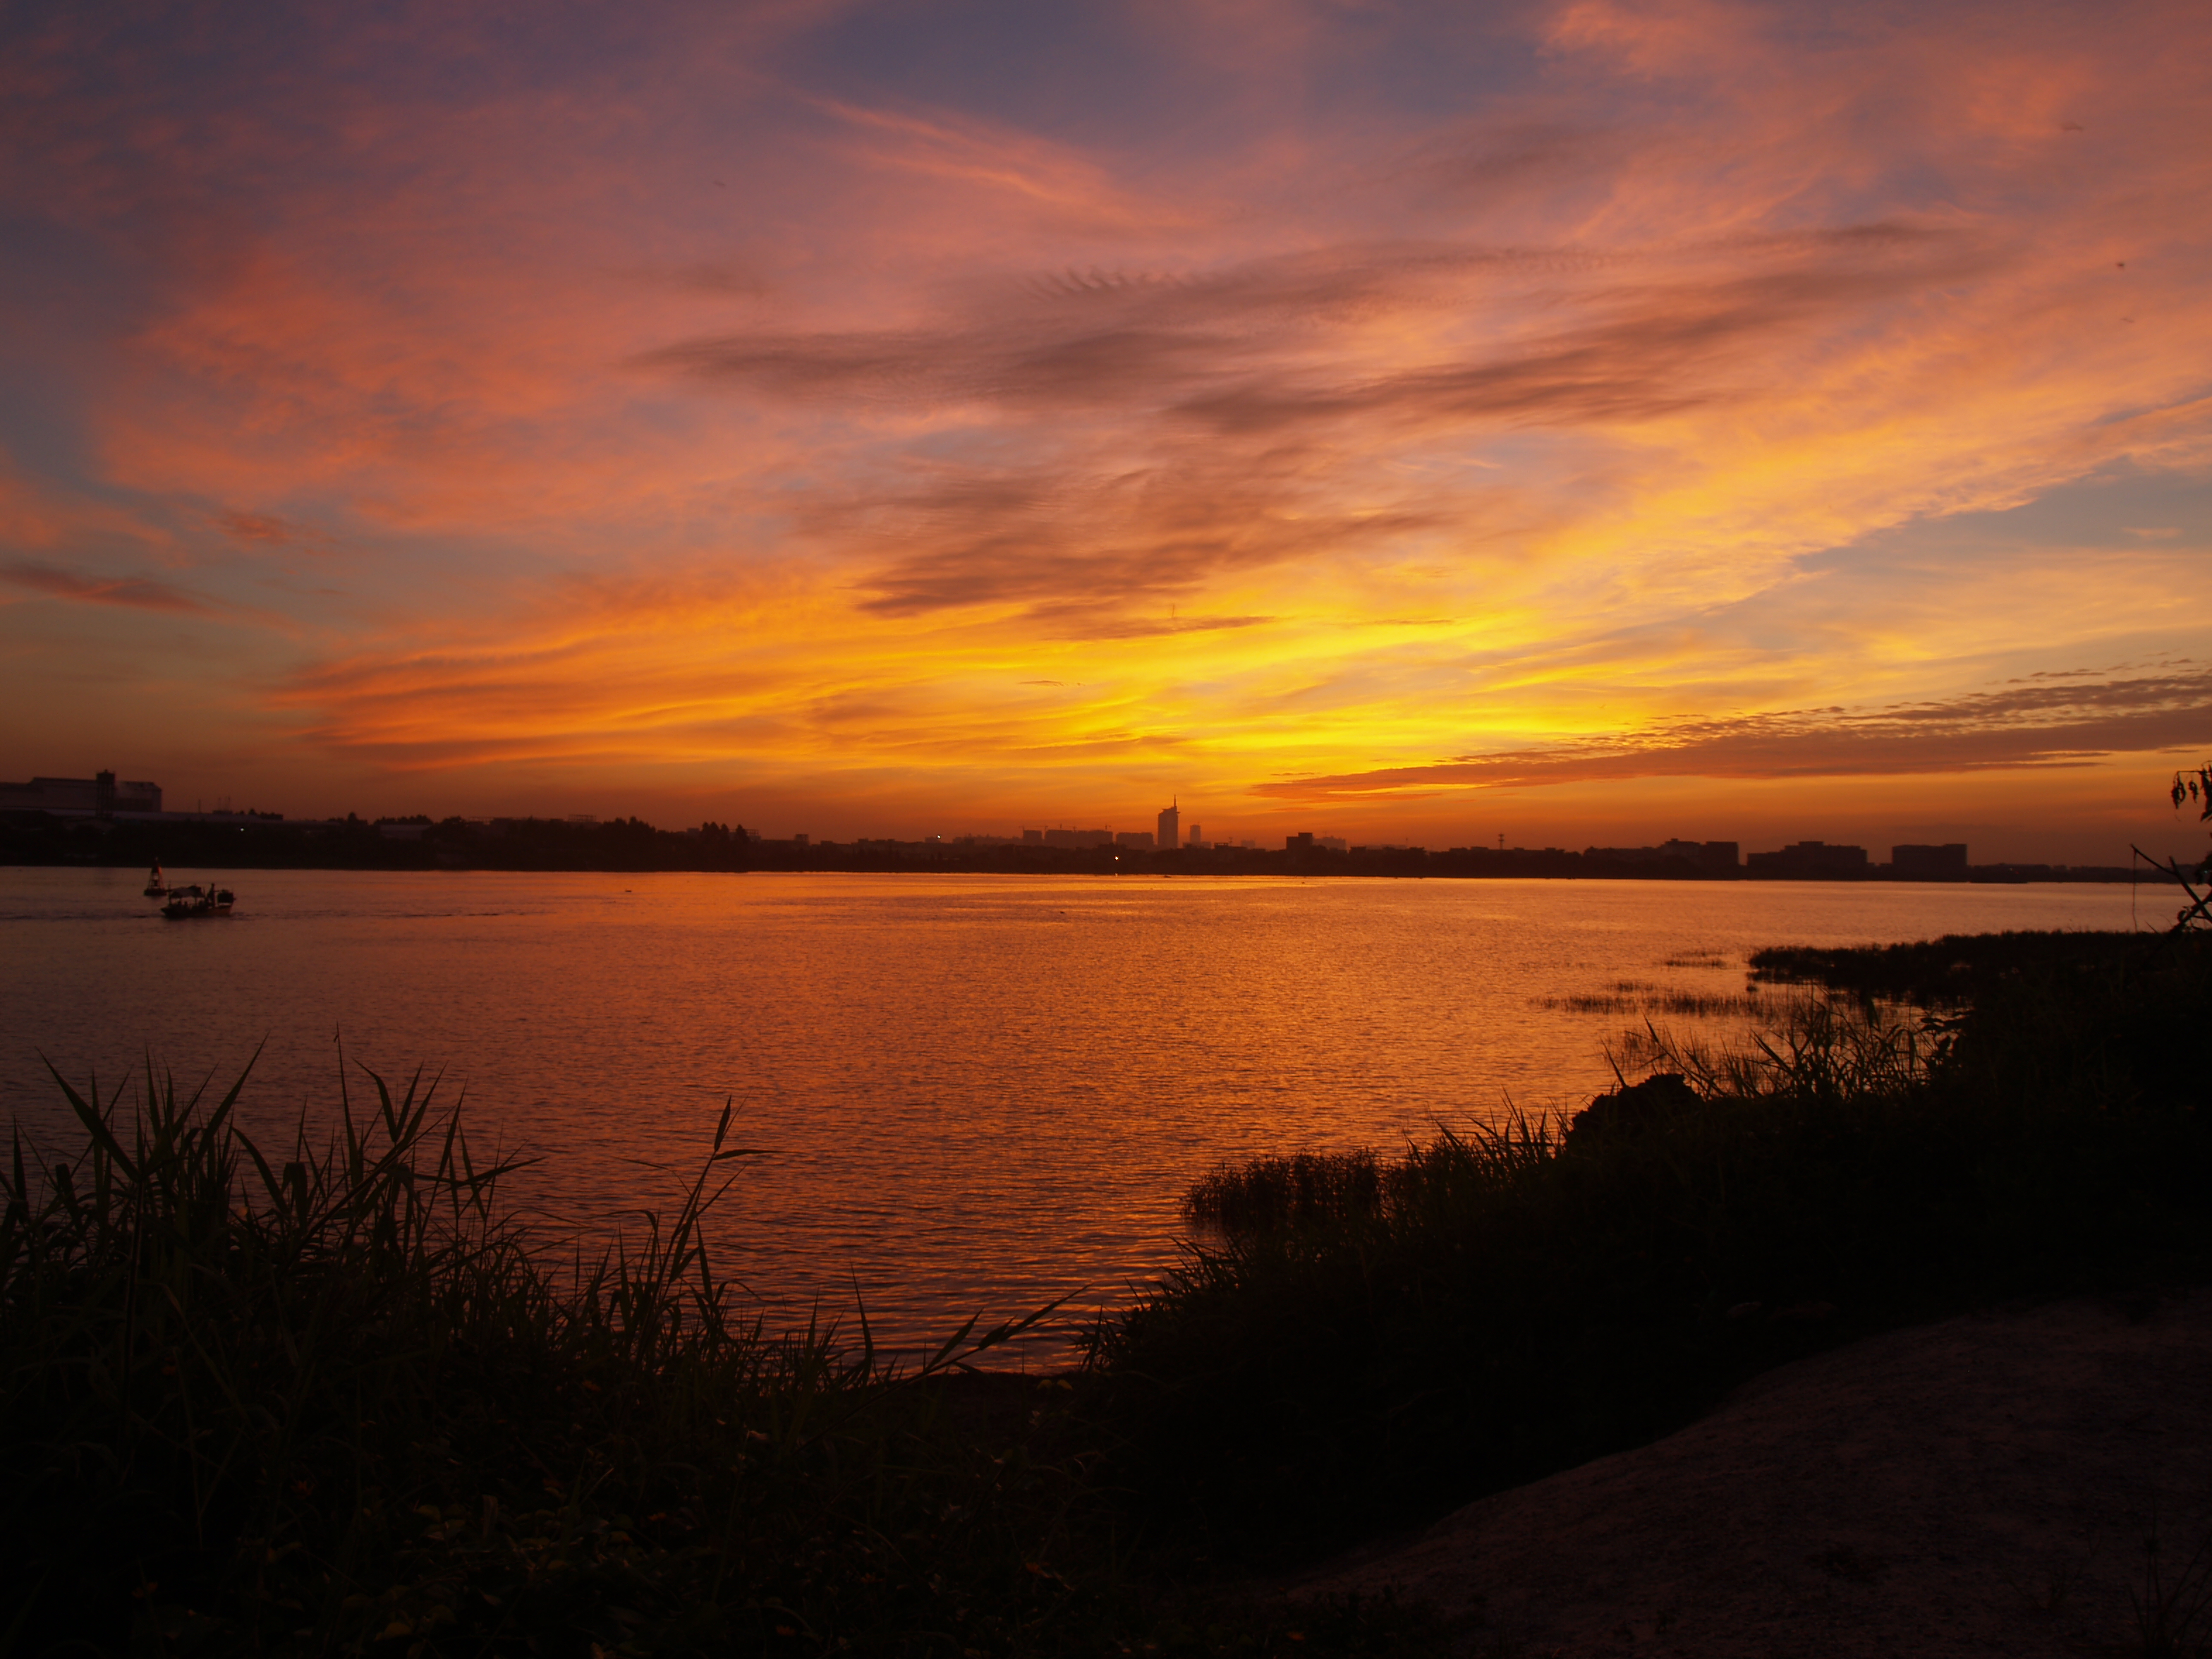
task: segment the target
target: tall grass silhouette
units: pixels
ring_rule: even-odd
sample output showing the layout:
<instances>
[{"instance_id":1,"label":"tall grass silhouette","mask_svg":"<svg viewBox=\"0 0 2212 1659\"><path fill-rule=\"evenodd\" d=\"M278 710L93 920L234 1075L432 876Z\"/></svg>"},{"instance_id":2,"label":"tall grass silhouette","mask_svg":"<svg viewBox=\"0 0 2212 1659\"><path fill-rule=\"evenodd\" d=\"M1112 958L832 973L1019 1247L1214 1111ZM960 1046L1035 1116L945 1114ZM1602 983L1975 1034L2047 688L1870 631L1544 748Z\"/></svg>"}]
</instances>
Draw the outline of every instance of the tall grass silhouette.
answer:
<instances>
[{"instance_id":1,"label":"tall grass silhouette","mask_svg":"<svg viewBox=\"0 0 2212 1659\"><path fill-rule=\"evenodd\" d=\"M518 1159L475 1158L458 1107L442 1111L420 1074L397 1091L372 1072L373 1102L343 1097L334 1131L267 1152L236 1120L244 1074L218 1100L184 1091L150 1063L135 1088L106 1094L55 1078L83 1138L76 1157L55 1160L13 1133L0 1231L0 1455L6 1462L4 1634L10 1650L356 1652L401 1638L430 1650L684 1650L805 1632L832 1646L933 1625L1017 1628L1050 1619L1073 1593L1057 1576L1024 1570L1048 1550L1071 1487L1064 1471L1009 1462L946 1419L939 1383L1049 1312L979 1331L972 1319L926 1358L902 1364L824 1324L771 1334L715 1273L708 1219L750 1149L734 1145L727 1108L671 1213L646 1212L595 1256L565 1261L541 1253L499 1197Z\"/></svg>"}]
</instances>

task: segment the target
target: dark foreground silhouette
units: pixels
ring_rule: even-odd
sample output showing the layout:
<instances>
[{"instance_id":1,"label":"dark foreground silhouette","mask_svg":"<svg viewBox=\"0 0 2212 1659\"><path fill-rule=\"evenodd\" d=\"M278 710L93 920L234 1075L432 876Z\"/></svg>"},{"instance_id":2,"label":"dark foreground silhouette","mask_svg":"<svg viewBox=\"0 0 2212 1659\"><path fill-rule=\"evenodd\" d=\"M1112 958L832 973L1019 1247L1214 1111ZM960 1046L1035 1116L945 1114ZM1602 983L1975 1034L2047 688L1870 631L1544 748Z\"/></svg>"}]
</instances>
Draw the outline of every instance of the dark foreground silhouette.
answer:
<instances>
[{"instance_id":1,"label":"dark foreground silhouette","mask_svg":"<svg viewBox=\"0 0 2212 1659\"><path fill-rule=\"evenodd\" d=\"M1471 1639L1441 1614L1361 1587L1318 1604L1252 1593L1259 1577L1681 1428L1755 1375L1875 1332L2011 1300L2091 1291L2130 1297L2205 1281L2212 1226L2212 1109L2200 1033L2212 1027L2212 957L2203 937L2132 945L2080 935L2081 948L1993 946L1968 1004L1921 1015L1812 986L1759 1050L1729 1056L1654 1042L1653 1080L1615 1091L1579 1119L1449 1132L1397 1155L1291 1155L1217 1171L1192 1193L1193 1246L1176 1269L1090 1331L1083 1368L1042 1380L961 1376L1008 1333L963 1331L932 1361L890 1364L856 1328L779 1334L750 1324L710 1246L715 1193L748 1167L726 1119L697 1184L597 1261L545 1252L504 1211L459 1122L418 1091L365 1081L333 1142L262 1148L237 1133L227 1101L189 1099L153 1071L116 1097L78 1093L76 1145L11 1149L0 1249L0 1625L16 1653L504 1654L1442 1653Z\"/></svg>"}]
</instances>

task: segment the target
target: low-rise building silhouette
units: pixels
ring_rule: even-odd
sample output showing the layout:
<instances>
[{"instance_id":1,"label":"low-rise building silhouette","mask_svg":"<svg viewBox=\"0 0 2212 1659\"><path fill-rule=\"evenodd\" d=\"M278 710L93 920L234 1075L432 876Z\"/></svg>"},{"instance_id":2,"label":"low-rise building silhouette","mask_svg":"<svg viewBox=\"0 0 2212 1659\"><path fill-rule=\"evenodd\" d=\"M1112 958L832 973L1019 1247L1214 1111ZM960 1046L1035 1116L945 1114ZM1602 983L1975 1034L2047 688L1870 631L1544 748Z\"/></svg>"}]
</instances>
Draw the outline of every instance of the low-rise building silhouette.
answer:
<instances>
[{"instance_id":1,"label":"low-rise building silhouette","mask_svg":"<svg viewBox=\"0 0 2212 1659\"><path fill-rule=\"evenodd\" d=\"M1712 872L1734 874L1740 869L1739 844L1733 841L1706 841L1703 842L1671 839L1659 848L1663 858L1679 860Z\"/></svg>"},{"instance_id":2,"label":"low-rise building silhouette","mask_svg":"<svg viewBox=\"0 0 2212 1659\"><path fill-rule=\"evenodd\" d=\"M1756 873L1797 878L1863 876L1869 872L1868 855L1863 847L1803 841L1771 852L1750 854L1745 860L1746 869Z\"/></svg>"},{"instance_id":3,"label":"low-rise building silhouette","mask_svg":"<svg viewBox=\"0 0 2212 1659\"><path fill-rule=\"evenodd\" d=\"M1662 866L1672 863L1716 874L1734 874L1739 870L1739 845L1734 842L1700 842L1671 839L1656 847L1620 848L1586 847L1582 856L1588 860L1632 866Z\"/></svg>"},{"instance_id":4,"label":"low-rise building silhouette","mask_svg":"<svg viewBox=\"0 0 2212 1659\"><path fill-rule=\"evenodd\" d=\"M1891 874L1900 878L1968 880L1969 877L1968 848L1965 843L1936 845L1922 844L1895 845L1891 849Z\"/></svg>"}]
</instances>

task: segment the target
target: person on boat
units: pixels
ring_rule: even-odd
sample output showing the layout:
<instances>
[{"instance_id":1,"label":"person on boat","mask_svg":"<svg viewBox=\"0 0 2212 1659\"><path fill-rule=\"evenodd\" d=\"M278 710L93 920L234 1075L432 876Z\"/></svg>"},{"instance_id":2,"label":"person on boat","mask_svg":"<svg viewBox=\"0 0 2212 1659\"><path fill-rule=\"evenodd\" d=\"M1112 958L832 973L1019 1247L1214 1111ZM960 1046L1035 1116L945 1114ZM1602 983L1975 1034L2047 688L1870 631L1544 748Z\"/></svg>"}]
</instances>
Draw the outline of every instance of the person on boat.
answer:
<instances>
[{"instance_id":1,"label":"person on boat","mask_svg":"<svg viewBox=\"0 0 2212 1659\"><path fill-rule=\"evenodd\" d=\"M161 866L157 861L153 865L144 891L145 896L156 897L163 896L167 890L165 880Z\"/></svg>"}]
</instances>

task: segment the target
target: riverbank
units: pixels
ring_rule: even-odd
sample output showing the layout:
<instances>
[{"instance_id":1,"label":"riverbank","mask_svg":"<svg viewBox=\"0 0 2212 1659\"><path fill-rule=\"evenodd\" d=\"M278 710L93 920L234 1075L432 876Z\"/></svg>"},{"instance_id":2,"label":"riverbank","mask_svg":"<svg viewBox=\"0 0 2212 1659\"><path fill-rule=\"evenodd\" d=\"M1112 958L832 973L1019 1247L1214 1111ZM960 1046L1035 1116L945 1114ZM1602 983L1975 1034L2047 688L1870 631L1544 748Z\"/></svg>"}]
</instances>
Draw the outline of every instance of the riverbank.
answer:
<instances>
[{"instance_id":1,"label":"riverbank","mask_svg":"<svg viewBox=\"0 0 2212 1659\"><path fill-rule=\"evenodd\" d=\"M18 1651L514 1652L1252 1653L1445 1651L1462 1636L1414 1606L1365 1594L1321 1605L1241 1600L1224 1588L1680 1431L1753 1376L1885 1330L2021 1297L2150 1291L2206 1278L2212 1145L2197 1036L2212 1017L2212 963L2201 941L2086 939L2071 963L2043 935L1984 975L1970 1012L1937 1024L1862 1015L1857 996L1799 1002L1762 1056L1663 1051L1661 1080L1617 1091L1578 1119L1436 1139L1397 1157L1278 1158L1226 1167L1193 1193L1194 1249L1177 1272L1092 1328L1085 1370L1045 1379L964 1379L958 1368L1017 1333L966 1330L925 1366L892 1367L863 1345L763 1331L741 1320L699 1228L718 1185L749 1161L726 1117L699 1185L587 1271L536 1255L496 1202L501 1175L422 1090L368 1088L334 1145L249 1146L217 1100L190 1101L151 1074L122 1098L76 1097L79 1155L15 1155L0 1261L7 1585Z\"/></svg>"},{"instance_id":2,"label":"riverbank","mask_svg":"<svg viewBox=\"0 0 2212 1659\"><path fill-rule=\"evenodd\" d=\"M1116 1474L1199 1553L1258 1562L1319 1553L1437 1516L1462 1502L1652 1440L1696 1419L1751 1376L1858 1337L2010 1298L2199 1281L2209 1267L2212 1114L2196 1034L2212 1024L2212 957L2203 939L2139 942L2114 961L2109 938L2081 937L2082 962L2043 961L2050 936L2015 936L2016 973L1991 975L1970 1012L1935 1018L1865 1011L1856 996L1807 999L1751 1053L1715 1053L1649 1031L1638 1048L1651 1079L1601 1097L1571 1124L1528 1118L1492 1132L1446 1133L1394 1158L1319 1154L1225 1166L1193 1193L1195 1248L1149 1295L1097 1332L1091 1352L1105 1410L1130 1428Z\"/></svg>"}]
</instances>

